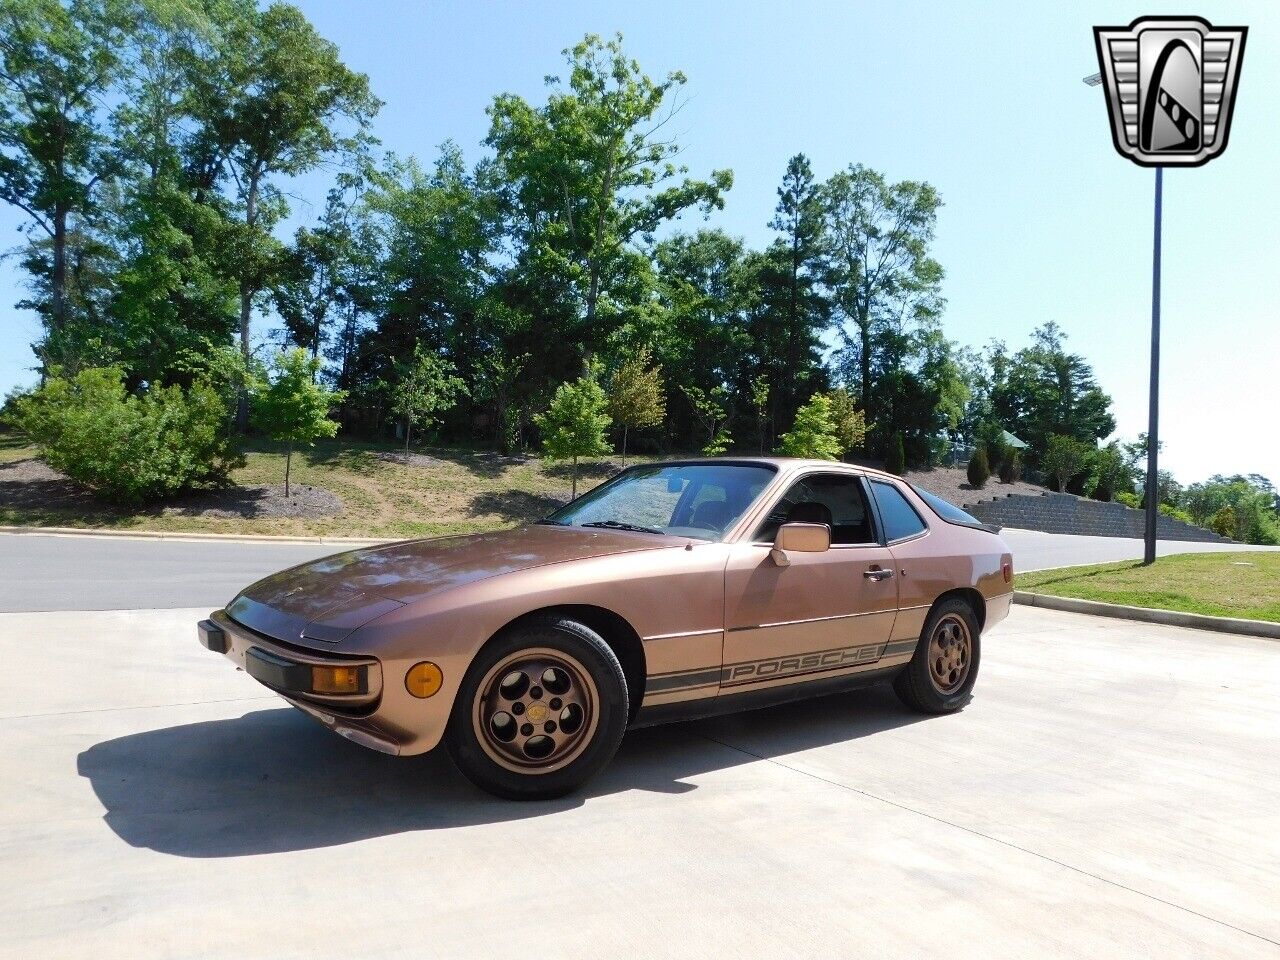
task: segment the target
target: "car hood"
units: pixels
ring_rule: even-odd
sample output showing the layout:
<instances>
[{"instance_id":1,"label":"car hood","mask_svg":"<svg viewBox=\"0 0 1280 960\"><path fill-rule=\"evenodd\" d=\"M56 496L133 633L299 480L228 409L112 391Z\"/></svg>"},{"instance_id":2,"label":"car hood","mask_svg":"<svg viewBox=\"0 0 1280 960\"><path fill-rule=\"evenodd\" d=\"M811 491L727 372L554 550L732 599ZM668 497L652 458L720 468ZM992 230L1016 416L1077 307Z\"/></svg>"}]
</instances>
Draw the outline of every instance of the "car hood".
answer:
<instances>
[{"instance_id":1,"label":"car hood","mask_svg":"<svg viewBox=\"0 0 1280 960\"><path fill-rule=\"evenodd\" d=\"M241 625L281 640L299 639L339 642L358 627L394 609L453 586L549 564L683 544L684 538L549 525L534 525L491 533L401 542L341 553L281 571L246 588L227 608L228 614Z\"/></svg>"}]
</instances>

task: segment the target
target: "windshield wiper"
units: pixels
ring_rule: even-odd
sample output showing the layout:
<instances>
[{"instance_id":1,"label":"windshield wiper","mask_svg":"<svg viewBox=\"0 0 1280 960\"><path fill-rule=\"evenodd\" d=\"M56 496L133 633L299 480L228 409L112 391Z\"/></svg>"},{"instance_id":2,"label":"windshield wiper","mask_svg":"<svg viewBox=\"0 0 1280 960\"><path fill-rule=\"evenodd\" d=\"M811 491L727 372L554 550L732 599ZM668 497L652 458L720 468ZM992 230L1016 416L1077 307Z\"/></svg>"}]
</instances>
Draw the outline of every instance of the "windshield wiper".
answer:
<instances>
[{"instance_id":1,"label":"windshield wiper","mask_svg":"<svg viewBox=\"0 0 1280 960\"><path fill-rule=\"evenodd\" d=\"M555 525L562 526L567 525L565 522L556 520L549 518L543 518L536 521L536 524L541 525Z\"/></svg>"},{"instance_id":2,"label":"windshield wiper","mask_svg":"<svg viewBox=\"0 0 1280 960\"><path fill-rule=\"evenodd\" d=\"M581 524L582 527L590 527L614 529L658 535L666 535L663 530L612 520L606 520L604 521L594 521Z\"/></svg>"}]
</instances>

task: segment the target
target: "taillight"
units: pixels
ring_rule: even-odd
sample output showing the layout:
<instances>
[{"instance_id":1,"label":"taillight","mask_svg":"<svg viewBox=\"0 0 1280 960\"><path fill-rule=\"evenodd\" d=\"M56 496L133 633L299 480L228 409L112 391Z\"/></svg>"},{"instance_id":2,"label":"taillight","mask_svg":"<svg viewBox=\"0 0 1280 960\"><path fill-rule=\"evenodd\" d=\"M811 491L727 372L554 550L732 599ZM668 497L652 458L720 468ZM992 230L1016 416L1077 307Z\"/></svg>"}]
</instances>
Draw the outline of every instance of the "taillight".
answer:
<instances>
[{"instance_id":1,"label":"taillight","mask_svg":"<svg viewBox=\"0 0 1280 960\"><path fill-rule=\"evenodd\" d=\"M1004 582L1008 584L1012 582L1012 561L1004 561L1002 564L1002 574Z\"/></svg>"}]
</instances>

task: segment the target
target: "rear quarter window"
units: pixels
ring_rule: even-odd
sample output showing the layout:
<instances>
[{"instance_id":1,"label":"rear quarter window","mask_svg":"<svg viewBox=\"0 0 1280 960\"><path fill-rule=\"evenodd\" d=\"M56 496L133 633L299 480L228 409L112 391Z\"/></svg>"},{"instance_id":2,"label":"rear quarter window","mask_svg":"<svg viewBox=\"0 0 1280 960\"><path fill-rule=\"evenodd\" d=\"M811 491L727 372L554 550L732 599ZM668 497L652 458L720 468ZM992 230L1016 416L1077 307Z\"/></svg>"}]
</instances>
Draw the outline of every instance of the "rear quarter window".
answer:
<instances>
[{"instance_id":1,"label":"rear quarter window","mask_svg":"<svg viewBox=\"0 0 1280 960\"><path fill-rule=\"evenodd\" d=\"M986 527L982 522L965 511L948 501L928 492L913 484L911 489L942 519L951 523L978 528Z\"/></svg>"},{"instance_id":2,"label":"rear quarter window","mask_svg":"<svg viewBox=\"0 0 1280 960\"><path fill-rule=\"evenodd\" d=\"M884 527L886 540L891 542L912 537L924 532L927 528L926 523L896 486L886 481L872 480L871 485Z\"/></svg>"}]
</instances>

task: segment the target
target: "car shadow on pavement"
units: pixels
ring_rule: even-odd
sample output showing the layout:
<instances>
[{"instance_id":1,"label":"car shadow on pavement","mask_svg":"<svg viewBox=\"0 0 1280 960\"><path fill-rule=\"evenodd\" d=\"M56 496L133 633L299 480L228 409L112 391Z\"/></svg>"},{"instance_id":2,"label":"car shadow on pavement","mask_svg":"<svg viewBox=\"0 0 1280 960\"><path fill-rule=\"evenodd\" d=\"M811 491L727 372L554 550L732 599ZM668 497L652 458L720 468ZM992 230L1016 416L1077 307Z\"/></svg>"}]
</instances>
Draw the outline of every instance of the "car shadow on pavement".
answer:
<instances>
[{"instance_id":1,"label":"car shadow on pavement","mask_svg":"<svg viewBox=\"0 0 1280 960\"><path fill-rule=\"evenodd\" d=\"M104 822L130 845L188 858L232 857L324 847L412 831L455 828L558 814L599 796L631 790L681 794L697 789L689 777L794 752L860 738L927 718L907 711L887 688L877 687L851 694L815 699L732 716L631 731L611 764L579 794L553 801L514 802L495 799L470 786L453 767L443 748L421 757L393 758L349 743L291 708L258 710L241 717L156 729L98 743L78 755L77 770L88 780L105 809Z\"/></svg>"}]
</instances>

